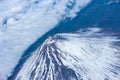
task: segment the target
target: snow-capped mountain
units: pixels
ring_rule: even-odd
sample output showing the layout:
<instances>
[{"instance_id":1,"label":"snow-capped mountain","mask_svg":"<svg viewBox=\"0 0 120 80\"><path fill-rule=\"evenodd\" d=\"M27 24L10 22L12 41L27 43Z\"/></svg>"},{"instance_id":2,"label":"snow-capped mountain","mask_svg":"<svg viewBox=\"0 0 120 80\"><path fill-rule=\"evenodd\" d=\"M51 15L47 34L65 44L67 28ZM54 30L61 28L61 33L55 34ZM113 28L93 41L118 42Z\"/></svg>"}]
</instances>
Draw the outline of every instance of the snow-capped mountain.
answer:
<instances>
[{"instance_id":1,"label":"snow-capped mountain","mask_svg":"<svg viewBox=\"0 0 120 80\"><path fill-rule=\"evenodd\" d=\"M48 38L43 44L39 46L39 48L32 53L32 54L21 67L21 68L18 73L14 76L14 80L119 80L120 78L120 46L115 44L120 42L120 40L119 38L115 36L111 36L106 33L102 32L101 29L97 28L88 28L90 29L82 30L81 30L75 33L67 33L57 34Z\"/></svg>"}]
</instances>

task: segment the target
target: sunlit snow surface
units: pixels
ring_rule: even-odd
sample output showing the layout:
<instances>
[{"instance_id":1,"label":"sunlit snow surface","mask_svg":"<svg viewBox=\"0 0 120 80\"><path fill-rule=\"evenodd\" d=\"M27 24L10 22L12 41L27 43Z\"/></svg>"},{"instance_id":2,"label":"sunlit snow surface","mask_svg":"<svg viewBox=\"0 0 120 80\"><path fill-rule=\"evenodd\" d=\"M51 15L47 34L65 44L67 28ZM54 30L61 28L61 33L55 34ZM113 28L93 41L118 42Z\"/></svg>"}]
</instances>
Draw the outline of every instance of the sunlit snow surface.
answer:
<instances>
[{"instance_id":1,"label":"sunlit snow surface","mask_svg":"<svg viewBox=\"0 0 120 80\"><path fill-rule=\"evenodd\" d=\"M88 28L90 29L81 30L75 33L67 33L57 34L48 38L37 50L32 53L32 54L23 65L18 73L15 78L15 80L120 80L120 47L119 43L120 41L118 37L116 36L112 36L112 33L108 35L108 33L104 33L101 29L97 28Z\"/></svg>"},{"instance_id":2,"label":"sunlit snow surface","mask_svg":"<svg viewBox=\"0 0 120 80\"><path fill-rule=\"evenodd\" d=\"M77 15L76 13L78 12L88 4L92 0L0 0L0 80L6 80L6 79L10 74L13 70L14 68L17 64L21 56L28 47L44 34L48 31L56 26L59 22L67 17L71 18L71 19L75 17Z\"/></svg>"}]
</instances>

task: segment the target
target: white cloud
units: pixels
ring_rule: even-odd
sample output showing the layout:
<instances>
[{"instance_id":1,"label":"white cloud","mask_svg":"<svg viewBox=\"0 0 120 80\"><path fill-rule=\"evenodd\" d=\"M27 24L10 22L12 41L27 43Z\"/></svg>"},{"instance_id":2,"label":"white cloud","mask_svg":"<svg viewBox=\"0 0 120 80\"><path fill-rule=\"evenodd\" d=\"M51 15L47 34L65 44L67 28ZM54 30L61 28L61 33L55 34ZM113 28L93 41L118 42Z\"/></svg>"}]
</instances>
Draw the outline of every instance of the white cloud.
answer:
<instances>
[{"instance_id":1,"label":"white cloud","mask_svg":"<svg viewBox=\"0 0 120 80\"><path fill-rule=\"evenodd\" d=\"M107 4L108 5L115 3L120 3L120 0L109 0Z\"/></svg>"},{"instance_id":2,"label":"white cloud","mask_svg":"<svg viewBox=\"0 0 120 80\"><path fill-rule=\"evenodd\" d=\"M67 14L76 14L81 8L76 7L79 6L85 6L92 0L84 0L78 1L80 0L75 0L76 3L74 7L73 5L73 9L71 9L67 12L65 11L69 8L66 5L72 0L40 0L39 2L35 0L1 0L0 3L0 78L7 78L10 74L19 60L24 51L34 42L40 37L48 31L53 28L59 23L63 16ZM70 15L66 17L74 17ZM77 4L78 3L80 4Z\"/></svg>"}]
</instances>

